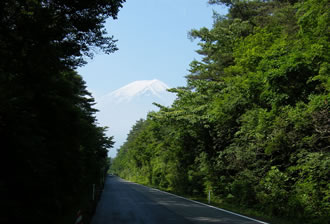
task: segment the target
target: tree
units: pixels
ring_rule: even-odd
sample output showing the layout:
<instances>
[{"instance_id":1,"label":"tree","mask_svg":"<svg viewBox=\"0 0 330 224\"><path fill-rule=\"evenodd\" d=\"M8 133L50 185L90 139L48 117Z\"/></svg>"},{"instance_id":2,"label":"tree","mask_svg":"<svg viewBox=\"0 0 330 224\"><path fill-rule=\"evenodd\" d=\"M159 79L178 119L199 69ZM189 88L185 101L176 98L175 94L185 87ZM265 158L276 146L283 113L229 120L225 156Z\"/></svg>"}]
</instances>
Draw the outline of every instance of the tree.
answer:
<instances>
[{"instance_id":1,"label":"tree","mask_svg":"<svg viewBox=\"0 0 330 224\"><path fill-rule=\"evenodd\" d=\"M118 11L124 0L73 1L57 0L52 1L46 0L6 0L0 2L0 55L2 59L0 63L0 133L5 157L2 157L1 168L1 211L6 214L1 216L1 222L34 223L44 222L53 223L72 223L78 204L87 209L92 184L96 183L98 187L106 167L107 149L113 145L112 139L105 136L105 129L97 126L95 118L94 100L86 89L84 81L73 69L83 64L85 56L92 57L94 49L100 49L106 53L110 53L116 50L114 37L108 37L104 28L105 19L109 17L116 18Z\"/></svg>"},{"instance_id":2,"label":"tree","mask_svg":"<svg viewBox=\"0 0 330 224\"><path fill-rule=\"evenodd\" d=\"M139 176L136 181L144 180L144 173L153 181L145 184L152 184L163 189L186 195L205 196L211 188L216 200L243 208L254 209L269 217L279 217L292 220L291 223L329 223L329 174L328 170L330 158L329 149L329 54L329 1L306 0L302 1L272 0L236 0L211 0L215 4L224 4L229 7L229 13L225 16L217 16L212 29L191 30L190 37L200 39L198 52L203 59L193 61L190 66L190 73L187 77L187 86L169 90L177 94L177 98L171 107L159 106L161 111L150 113L144 128L136 136L135 141L128 140L130 147L125 148L126 161L125 165L134 167L133 180L135 175ZM119 174L126 178L127 169L118 162ZM132 165L131 158L137 158L139 165Z\"/></svg>"}]
</instances>

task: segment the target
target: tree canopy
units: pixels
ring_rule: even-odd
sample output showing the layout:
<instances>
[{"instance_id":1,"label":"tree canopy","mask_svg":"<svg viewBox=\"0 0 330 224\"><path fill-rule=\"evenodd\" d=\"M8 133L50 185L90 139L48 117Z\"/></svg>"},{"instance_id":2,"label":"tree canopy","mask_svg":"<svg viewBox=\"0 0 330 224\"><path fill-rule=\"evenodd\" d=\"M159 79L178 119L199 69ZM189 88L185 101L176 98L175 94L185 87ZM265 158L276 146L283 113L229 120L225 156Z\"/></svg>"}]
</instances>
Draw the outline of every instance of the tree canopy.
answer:
<instances>
[{"instance_id":1,"label":"tree canopy","mask_svg":"<svg viewBox=\"0 0 330 224\"><path fill-rule=\"evenodd\" d=\"M281 217L289 220L293 223L329 223L330 203L329 167L330 163L329 145L330 145L329 94L329 1L304 0L300 1L278 0L267 0L235 1L215 0L211 4L226 4L229 8L229 13L225 16L215 15L216 19L211 29L203 28L189 32L191 38L200 40L198 53L202 56L202 60L195 60L191 63L186 86L170 89L178 95L171 107L160 107L160 111L150 113L145 121L138 121L126 142L120 149L111 169L122 177L184 195L199 196L205 197L210 189L216 201L256 210L269 217Z\"/></svg>"},{"instance_id":2,"label":"tree canopy","mask_svg":"<svg viewBox=\"0 0 330 224\"><path fill-rule=\"evenodd\" d=\"M105 20L111 16L115 20L124 0L97 0L93 1L49 0L5 0L0 2L0 129L2 146L0 191L1 191L0 223L73 223L78 208L86 212L90 202L93 183L100 189L108 165L107 149L113 145L112 137L106 137L104 128L98 126L95 116L94 101L81 76L73 69L84 64L86 57L92 57L96 49L109 53L116 51L115 38L108 36L104 27Z\"/></svg>"}]
</instances>

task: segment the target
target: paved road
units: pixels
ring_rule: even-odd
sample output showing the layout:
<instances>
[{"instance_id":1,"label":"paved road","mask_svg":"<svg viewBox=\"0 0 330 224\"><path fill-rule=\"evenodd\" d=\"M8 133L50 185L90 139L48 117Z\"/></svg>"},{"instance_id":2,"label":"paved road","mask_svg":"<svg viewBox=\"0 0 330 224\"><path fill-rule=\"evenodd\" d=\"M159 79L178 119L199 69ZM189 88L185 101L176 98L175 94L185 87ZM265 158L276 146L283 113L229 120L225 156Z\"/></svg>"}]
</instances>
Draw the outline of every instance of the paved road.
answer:
<instances>
[{"instance_id":1,"label":"paved road","mask_svg":"<svg viewBox=\"0 0 330 224\"><path fill-rule=\"evenodd\" d=\"M92 220L92 224L209 224L213 223L222 224L252 224L263 223L256 220L246 218L231 214L209 206L198 203L157 190L123 180L118 177L113 176L109 176L106 181L105 188L102 194L101 200L98 204L95 215Z\"/></svg>"}]
</instances>

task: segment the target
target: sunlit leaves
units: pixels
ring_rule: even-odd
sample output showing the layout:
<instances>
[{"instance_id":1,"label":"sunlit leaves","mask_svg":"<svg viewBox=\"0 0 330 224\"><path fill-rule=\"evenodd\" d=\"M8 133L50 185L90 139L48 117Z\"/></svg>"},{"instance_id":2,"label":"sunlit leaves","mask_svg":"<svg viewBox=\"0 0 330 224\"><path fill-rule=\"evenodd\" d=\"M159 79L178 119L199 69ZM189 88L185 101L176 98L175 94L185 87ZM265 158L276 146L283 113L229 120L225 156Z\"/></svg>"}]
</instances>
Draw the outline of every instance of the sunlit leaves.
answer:
<instances>
[{"instance_id":1,"label":"sunlit leaves","mask_svg":"<svg viewBox=\"0 0 330 224\"><path fill-rule=\"evenodd\" d=\"M270 216L279 216L305 223L329 223L329 217L329 176L329 110L329 31L327 26L329 17L327 1L308 0L304 1L287 0L275 1L225 1L208 1L215 4L224 4L230 8L227 16L216 15L212 29L203 28L191 31L190 36L200 40L198 53L202 56L202 60L195 60L191 63L186 87L180 87L169 90L178 96L171 107L159 106L161 111L150 113L147 120L148 126L156 126L157 129L146 128L141 136L140 142L135 142L131 150L140 146L141 158L149 161L155 171L146 173L152 176L153 184L184 194L206 195L210 189L216 198L222 201L244 207L256 209Z\"/></svg>"}]
</instances>

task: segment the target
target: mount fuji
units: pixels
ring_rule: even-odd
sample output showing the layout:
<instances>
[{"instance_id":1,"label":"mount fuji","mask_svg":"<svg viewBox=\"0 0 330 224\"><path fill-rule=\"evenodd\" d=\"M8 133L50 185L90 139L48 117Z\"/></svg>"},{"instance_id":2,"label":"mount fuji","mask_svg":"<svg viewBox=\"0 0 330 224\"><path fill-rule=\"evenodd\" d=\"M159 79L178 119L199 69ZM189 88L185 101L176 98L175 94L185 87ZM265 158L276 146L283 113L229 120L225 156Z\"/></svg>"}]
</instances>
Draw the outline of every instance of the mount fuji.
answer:
<instances>
[{"instance_id":1,"label":"mount fuji","mask_svg":"<svg viewBox=\"0 0 330 224\"><path fill-rule=\"evenodd\" d=\"M114 157L118 148L123 144L126 139L127 135L134 124L141 118L145 119L148 112L153 111L157 111L159 107L153 106L153 102L166 106L170 106L173 102L175 98L175 94L168 92L169 86L155 78L154 80L145 80L135 81L124 86L101 97L96 99L96 107L99 111L96 115L97 119L101 126L107 126L109 129L107 134L114 137L115 142L114 149L110 149L109 156Z\"/></svg>"},{"instance_id":2,"label":"mount fuji","mask_svg":"<svg viewBox=\"0 0 330 224\"><path fill-rule=\"evenodd\" d=\"M151 100L151 98L157 99L165 102L170 102L167 98L171 98L172 94L166 91L170 88L166 84L156 79L152 80L145 80L135 81L127 85L107 94L100 98L100 105L104 105L110 103L117 103L115 104L124 103L129 103L137 100L138 99Z\"/></svg>"}]
</instances>

